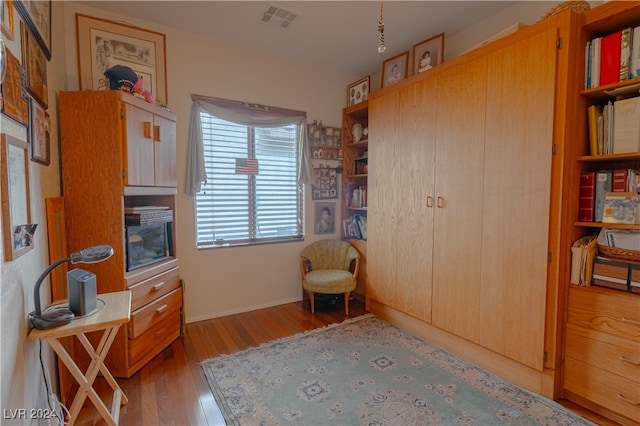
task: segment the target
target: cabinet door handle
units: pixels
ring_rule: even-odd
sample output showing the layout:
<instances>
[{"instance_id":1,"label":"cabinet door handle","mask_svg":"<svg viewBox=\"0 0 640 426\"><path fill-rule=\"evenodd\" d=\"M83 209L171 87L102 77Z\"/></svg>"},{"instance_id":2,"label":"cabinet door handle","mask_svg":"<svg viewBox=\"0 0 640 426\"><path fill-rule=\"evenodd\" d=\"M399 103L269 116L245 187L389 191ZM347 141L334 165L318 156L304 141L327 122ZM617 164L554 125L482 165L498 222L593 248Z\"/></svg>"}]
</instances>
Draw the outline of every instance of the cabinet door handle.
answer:
<instances>
[{"instance_id":1,"label":"cabinet door handle","mask_svg":"<svg viewBox=\"0 0 640 426\"><path fill-rule=\"evenodd\" d=\"M621 321L624 322L625 322L640 326L640 321L629 319L625 317L621 317Z\"/></svg>"},{"instance_id":2,"label":"cabinet door handle","mask_svg":"<svg viewBox=\"0 0 640 426\"><path fill-rule=\"evenodd\" d=\"M153 290L156 291L160 290L165 284L164 282L161 282L153 286Z\"/></svg>"},{"instance_id":3,"label":"cabinet door handle","mask_svg":"<svg viewBox=\"0 0 640 426\"><path fill-rule=\"evenodd\" d=\"M154 141L159 142L161 141L160 134L160 126L158 125L154 126L153 127L153 132L154 130L153 139Z\"/></svg>"},{"instance_id":4,"label":"cabinet door handle","mask_svg":"<svg viewBox=\"0 0 640 426\"><path fill-rule=\"evenodd\" d=\"M426 201L426 207L430 208L433 207L433 197L431 196L427 196Z\"/></svg>"},{"instance_id":5,"label":"cabinet door handle","mask_svg":"<svg viewBox=\"0 0 640 426\"><path fill-rule=\"evenodd\" d=\"M633 365L640 365L640 361L634 361L629 359L622 355L618 358L621 360L625 362L629 363Z\"/></svg>"},{"instance_id":6,"label":"cabinet door handle","mask_svg":"<svg viewBox=\"0 0 640 426\"><path fill-rule=\"evenodd\" d=\"M143 124L143 134L144 138L150 139L152 135L151 134L151 122L147 121L144 121Z\"/></svg>"},{"instance_id":7,"label":"cabinet door handle","mask_svg":"<svg viewBox=\"0 0 640 426\"><path fill-rule=\"evenodd\" d=\"M443 197L439 197L441 196L437 197L437 207L439 208L443 208L444 206L444 201Z\"/></svg>"},{"instance_id":8,"label":"cabinet door handle","mask_svg":"<svg viewBox=\"0 0 640 426\"><path fill-rule=\"evenodd\" d=\"M159 314L163 313L168 307L165 303L164 305L163 305L156 309L156 312Z\"/></svg>"},{"instance_id":9,"label":"cabinet door handle","mask_svg":"<svg viewBox=\"0 0 640 426\"><path fill-rule=\"evenodd\" d=\"M640 405L640 402L635 402L629 399L623 395L622 394L618 394L617 397L625 402L630 404L632 405L636 405L636 406Z\"/></svg>"}]
</instances>

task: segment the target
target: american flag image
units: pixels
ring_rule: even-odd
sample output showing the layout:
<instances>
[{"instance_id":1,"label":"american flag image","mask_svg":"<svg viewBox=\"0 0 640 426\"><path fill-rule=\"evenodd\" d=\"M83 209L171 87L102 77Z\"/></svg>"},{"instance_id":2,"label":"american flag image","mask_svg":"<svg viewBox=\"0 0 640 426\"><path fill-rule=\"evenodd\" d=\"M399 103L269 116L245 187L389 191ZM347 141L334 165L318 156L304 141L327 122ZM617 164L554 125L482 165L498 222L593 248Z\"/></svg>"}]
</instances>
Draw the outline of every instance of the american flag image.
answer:
<instances>
[{"instance_id":1,"label":"american flag image","mask_svg":"<svg viewBox=\"0 0 640 426\"><path fill-rule=\"evenodd\" d=\"M258 166L258 160L251 158L236 158L235 171L236 174L241 174L254 175L258 174L259 167Z\"/></svg>"}]
</instances>

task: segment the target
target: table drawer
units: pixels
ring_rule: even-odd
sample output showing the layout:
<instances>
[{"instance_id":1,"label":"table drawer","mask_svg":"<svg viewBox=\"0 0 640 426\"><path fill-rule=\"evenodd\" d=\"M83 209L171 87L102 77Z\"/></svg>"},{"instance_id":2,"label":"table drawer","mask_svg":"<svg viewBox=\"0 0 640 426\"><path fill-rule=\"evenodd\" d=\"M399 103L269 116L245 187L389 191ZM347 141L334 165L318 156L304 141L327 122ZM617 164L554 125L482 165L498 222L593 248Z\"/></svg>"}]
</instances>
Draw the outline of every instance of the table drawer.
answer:
<instances>
[{"instance_id":1,"label":"table drawer","mask_svg":"<svg viewBox=\"0 0 640 426\"><path fill-rule=\"evenodd\" d=\"M133 312L154 300L166 294L179 287L180 283L179 278L179 268L175 268L135 284L129 287L132 292L132 302L131 310Z\"/></svg>"},{"instance_id":2,"label":"table drawer","mask_svg":"<svg viewBox=\"0 0 640 426\"><path fill-rule=\"evenodd\" d=\"M585 328L606 333L635 341L640 343L640 295L630 293L591 286L587 288L570 288L567 321Z\"/></svg>"},{"instance_id":3,"label":"table drawer","mask_svg":"<svg viewBox=\"0 0 640 426\"><path fill-rule=\"evenodd\" d=\"M139 309L132 313L129 325L129 339L135 339L150 328L156 323L175 311L179 311L182 305L182 288L177 288L170 293Z\"/></svg>"},{"instance_id":4,"label":"table drawer","mask_svg":"<svg viewBox=\"0 0 640 426\"><path fill-rule=\"evenodd\" d=\"M630 419L640 419L640 387L636 382L571 358L565 358L565 389L575 394L594 402L599 405L622 415Z\"/></svg>"},{"instance_id":5,"label":"table drawer","mask_svg":"<svg viewBox=\"0 0 640 426\"><path fill-rule=\"evenodd\" d=\"M180 336L180 311L173 311L166 314L163 319L154 324L138 337L129 341L128 350L130 368L137 369L137 364L145 364L151 359L159 353L173 341Z\"/></svg>"},{"instance_id":6,"label":"table drawer","mask_svg":"<svg viewBox=\"0 0 640 426\"><path fill-rule=\"evenodd\" d=\"M583 329L572 324L567 324L566 345L566 357L574 359L626 378L636 383L636 386L640 386L640 343L587 329Z\"/></svg>"}]
</instances>

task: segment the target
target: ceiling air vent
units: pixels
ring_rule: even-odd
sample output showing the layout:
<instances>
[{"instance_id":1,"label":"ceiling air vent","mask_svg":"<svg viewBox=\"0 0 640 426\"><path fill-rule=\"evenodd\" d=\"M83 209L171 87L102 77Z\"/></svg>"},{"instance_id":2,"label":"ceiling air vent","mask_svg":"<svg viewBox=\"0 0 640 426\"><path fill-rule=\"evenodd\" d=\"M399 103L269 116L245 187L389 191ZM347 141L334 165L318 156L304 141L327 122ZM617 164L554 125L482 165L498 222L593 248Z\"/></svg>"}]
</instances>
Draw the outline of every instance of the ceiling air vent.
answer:
<instances>
[{"instance_id":1,"label":"ceiling air vent","mask_svg":"<svg viewBox=\"0 0 640 426\"><path fill-rule=\"evenodd\" d=\"M299 15L293 12L287 10L281 7L273 5L269 5L260 17L260 21L269 25L286 29L290 27L293 23L299 16Z\"/></svg>"}]
</instances>

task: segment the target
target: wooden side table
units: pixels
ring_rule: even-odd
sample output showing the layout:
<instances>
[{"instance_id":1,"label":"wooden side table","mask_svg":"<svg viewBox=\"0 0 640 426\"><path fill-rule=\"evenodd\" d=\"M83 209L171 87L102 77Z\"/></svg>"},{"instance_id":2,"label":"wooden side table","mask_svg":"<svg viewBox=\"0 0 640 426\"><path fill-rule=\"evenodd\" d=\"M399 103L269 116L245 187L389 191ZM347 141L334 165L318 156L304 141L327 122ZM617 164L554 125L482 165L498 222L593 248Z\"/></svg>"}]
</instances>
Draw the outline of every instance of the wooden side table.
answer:
<instances>
[{"instance_id":1,"label":"wooden side table","mask_svg":"<svg viewBox=\"0 0 640 426\"><path fill-rule=\"evenodd\" d=\"M108 425L118 425L120 406L127 404L128 400L104 363L107 354L121 325L129 321L131 309L131 291L120 292L98 294L98 310L93 314L75 319L70 323L63 326L46 330L33 329L28 336L31 340L42 339L47 341L63 362L80 386L69 411L70 415L68 424L73 425L81 409L84 402L88 396ZM87 371L83 374L71 356L58 339L69 336L76 336L91 358ZM114 392L111 410L107 408L92 386L99 372L100 371ZM104 330L101 339L95 349L84 333L99 331Z\"/></svg>"}]
</instances>

